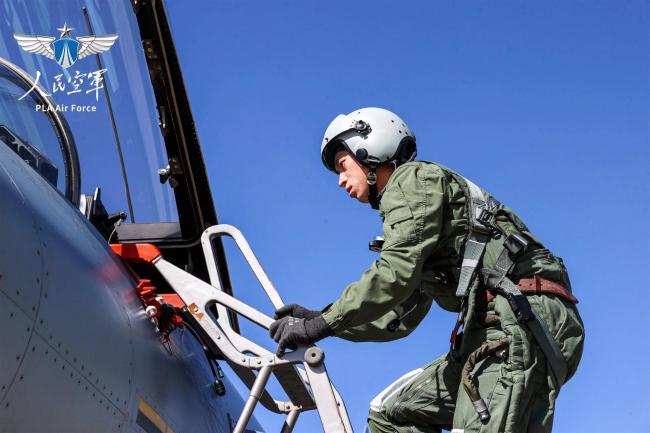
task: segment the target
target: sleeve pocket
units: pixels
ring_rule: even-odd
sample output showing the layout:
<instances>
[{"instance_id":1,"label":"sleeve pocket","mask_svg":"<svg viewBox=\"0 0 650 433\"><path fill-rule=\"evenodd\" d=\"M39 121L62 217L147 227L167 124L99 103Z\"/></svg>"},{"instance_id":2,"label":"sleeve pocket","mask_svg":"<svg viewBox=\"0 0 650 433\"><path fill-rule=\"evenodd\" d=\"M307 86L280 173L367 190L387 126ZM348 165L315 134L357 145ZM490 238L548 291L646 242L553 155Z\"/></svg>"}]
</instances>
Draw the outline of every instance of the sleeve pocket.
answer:
<instances>
[{"instance_id":1,"label":"sleeve pocket","mask_svg":"<svg viewBox=\"0 0 650 433\"><path fill-rule=\"evenodd\" d=\"M408 206L402 204L395 207L387 211L385 221L389 224L395 224L413 218L412 212Z\"/></svg>"},{"instance_id":2,"label":"sleeve pocket","mask_svg":"<svg viewBox=\"0 0 650 433\"><path fill-rule=\"evenodd\" d=\"M416 234L414 217L410 208L399 190L400 196L398 200L391 200L390 205L385 207L384 232L385 240L384 249L388 246L407 240L414 239Z\"/></svg>"}]
</instances>

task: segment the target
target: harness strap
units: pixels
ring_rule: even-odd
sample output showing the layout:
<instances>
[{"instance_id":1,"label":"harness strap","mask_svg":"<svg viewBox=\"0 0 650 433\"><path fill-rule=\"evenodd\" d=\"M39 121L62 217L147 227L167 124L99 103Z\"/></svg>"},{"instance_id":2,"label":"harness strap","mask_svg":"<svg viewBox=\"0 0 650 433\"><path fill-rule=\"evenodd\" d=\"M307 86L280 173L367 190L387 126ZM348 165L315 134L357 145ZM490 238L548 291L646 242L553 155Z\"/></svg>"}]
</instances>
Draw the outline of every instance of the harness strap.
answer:
<instances>
[{"instance_id":1,"label":"harness strap","mask_svg":"<svg viewBox=\"0 0 650 433\"><path fill-rule=\"evenodd\" d=\"M517 321L529 329L545 356L557 381L558 389L563 385L567 374L567 364L558 344L546 325L532 308L527 298L520 290L506 275L514 263L510 255L515 255L526 247L525 243L519 251L509 249L505 241L504 246L497 260L497 264L494 268L481 270L484 283L487 287L504 296L508 301Z\"/></svg>"},{"instance_id":2,"label":"harness strap","mask_svg":"<svg viewBox=\"0 0 650 433\"><path fill-rule=\"evenodd\" d=\"M459 283L456 292L456 296L461 297L465 297L468 291L469 286L476 269L483 255L488 238L487 235L471 232L466 242L464 254L459 277Z\"/></svg>"},{"instance_id":3,"label":"harness strap","mask_svg":"<svg viewBox=\"0 0 650 433\"><path fill-rule=\"evenodd\" d=\"M559 388L564 384L567 372L567 365L559 346L544 323L535 313L526 297L514 283L507 277L514 264L513 259L528 246L528 242L519 235L513 234L504 237L502 248L493 269L482 269L481 272L486 286L504 295L508 301L519 323L526 325L539 345L548 361ZM491 197L486 198L482 190L472 182L452 171L456 179L464 190L465 196L469 198L469 208L470 232L466 243L456 295L463 298L467 295L472 278L485 250L485 246L495 225L495 215L501 204Z\"/></svg>"},{"instance_id":4,"label":"harness strap","mask_svg":"<svg viewBox=\"0 0 650 433\"><path fill-rule=\"evenodd\" d=\"M532 278L526 278L518 280L516 283L522 293L533 293L537 294L544 293L552 294L562 298L572 303L577 304L578 302L577 298L564 286L553 281L542 278L535 274Z\"/></svg>"},{"instance_id":5,"label":"harness strap","mask_svg":"<svg viewBox=\"0 0 650 433\"><path fill-rule=\"evenodd\" d=\"M459 281L456 292L456 296L461 297L465 297L468 291L472 278L485 250L485 246L489 239L489 235L492 229L491 224L493 223L498 202L490 197L487 199L481 189L471 181L453 172L452 174L461 186L468 200L468 207L470 230L465 246Z\"/></svg>"},{"instance_id":6,"label":"harness strap","mask_svg":"<svg viewBox=\"0 0 650 433\"><path fill-rule=\"evenodd\" d=\"M480 269L484 284L490 289L506 297L519 323L526 325L542 350L550 366L559 388L563 385L567 374L567 365L559 346L545 324L535 313L526 297L520 290L507 276L514 265L514 258L528 247L528 241L519 235L512 234L504 236L500 252L494 267ZM481 261L487 243L494 230L498 229L495 222L496 213L502 206L497 200L486 194L475 184L452 170L447 169L461 187L468 203L467 207L470 227L469 234L466 242L456 295L461 298L464 303L475 272ZM458 330L466 312L462 306L451 340L453 349ZM516 224L520 231L524 231L525 227L520 227Z\"/></svg>"}]
</instances>

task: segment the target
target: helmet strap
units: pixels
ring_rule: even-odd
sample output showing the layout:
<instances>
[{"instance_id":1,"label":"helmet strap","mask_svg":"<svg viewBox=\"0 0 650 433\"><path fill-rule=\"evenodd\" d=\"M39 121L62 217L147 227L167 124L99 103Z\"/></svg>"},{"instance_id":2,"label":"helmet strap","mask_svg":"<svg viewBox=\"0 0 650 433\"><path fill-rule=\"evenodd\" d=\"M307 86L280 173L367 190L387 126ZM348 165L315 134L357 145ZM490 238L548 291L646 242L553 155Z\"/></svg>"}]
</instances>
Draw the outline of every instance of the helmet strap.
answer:
<instances>
[{"instance_id":1,"label":"helmet strap","mask_svg":"<svg viewBox=\"0 0 650 433\"><path fill-rule=\"evenodd\" d=\"M369 202L372 208L376 210L379 209L379 198L377 186L377 178L375 168L369 168L367 176L367 182L369 186L369 197L368 195Z\"/></svg>"}]
</instances>

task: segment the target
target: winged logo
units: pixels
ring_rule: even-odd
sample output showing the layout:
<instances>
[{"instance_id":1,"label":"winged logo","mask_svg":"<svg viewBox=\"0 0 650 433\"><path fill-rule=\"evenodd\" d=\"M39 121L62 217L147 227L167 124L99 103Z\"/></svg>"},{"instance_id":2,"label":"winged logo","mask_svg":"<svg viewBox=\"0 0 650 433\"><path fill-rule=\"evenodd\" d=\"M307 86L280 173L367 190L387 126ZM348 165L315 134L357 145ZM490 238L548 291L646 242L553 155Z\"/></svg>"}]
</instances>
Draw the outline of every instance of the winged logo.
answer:
<instances>
[{"instance_id":1,"label":"winged logo","mask_svg":"<svg viewBox=\"0 0 650 433\"><path fill-rule=\"evenodd\" d=\"M24 35L14 34L14 37L22 49L29 53L38 54L57 61L58 64L67 69L73 65L76 61L93 54L97 54L108 51L118 38L118 34L113 34L101 36L82 36L75 38L70 37L70 32L75 29L68 27L66 22L62 28L57 28L61 33L60 37L31 35Z\"/></svg>"}]
</instances>

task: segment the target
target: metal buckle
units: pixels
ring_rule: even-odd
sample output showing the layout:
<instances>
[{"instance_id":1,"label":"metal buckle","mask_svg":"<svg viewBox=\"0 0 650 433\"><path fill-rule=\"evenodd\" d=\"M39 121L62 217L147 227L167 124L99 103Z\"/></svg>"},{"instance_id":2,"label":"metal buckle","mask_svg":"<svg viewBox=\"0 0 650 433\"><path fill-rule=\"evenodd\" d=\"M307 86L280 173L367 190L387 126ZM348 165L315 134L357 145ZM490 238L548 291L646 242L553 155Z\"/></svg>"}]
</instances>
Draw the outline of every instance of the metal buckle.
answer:
<instances>
[{"instance_id":1,"label":"metal buckle","mask_svg":"<svg viewBox=\"0 0 650 433\"><path fill-rule=\"evenodd\" d=\"M374 252L381 253L385 240L383 236L378 236L368 244L369 250Z\"/></svg>"},{"instance_id":2,"label":"metal buckle","mask_svg":"<svg viewBox=\"0 0 650 433\"><path fill-rule=\"evenodd\" d=\"M486 226L486 227L491 226L493 225L495 217L495 214L488 209L484 207L483 207L479 209L479 214L477 217L477 221Z\"/></svg>"},{"instance_id":3,"label":"metal buckle","mask_svg":"<svg viewBox=\"0 0 650 433\"><path fill-rule=\"evenodd\" d=\"M470 224L471 228L475 231L481 233L488 234L492 232L495 228L495 221L496 215L489 209L484 205L475 207L475 211L476 213L475 218L471 219Z\"/></svg>"},{"instance_id":4,"label":"metal buckle","mask_svg":"<svg viewBox=\"0 0 650 433\"><path fill-rule=\"evenodd\" d=\"M508 235L504 241L504 246L512 255L514 257L523 252L527 249L529 242L520 235L513 233Z\"/></svg>"}]
</instances>

